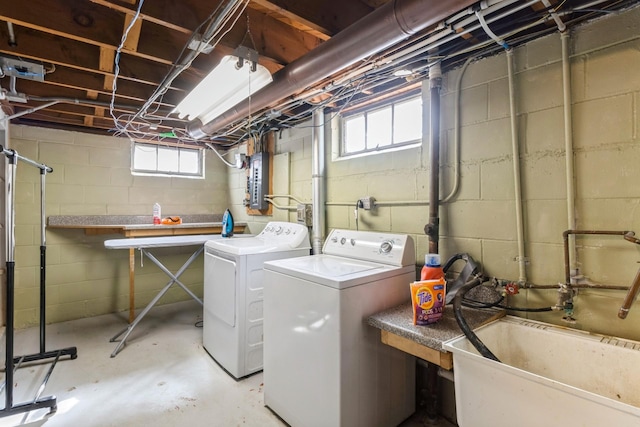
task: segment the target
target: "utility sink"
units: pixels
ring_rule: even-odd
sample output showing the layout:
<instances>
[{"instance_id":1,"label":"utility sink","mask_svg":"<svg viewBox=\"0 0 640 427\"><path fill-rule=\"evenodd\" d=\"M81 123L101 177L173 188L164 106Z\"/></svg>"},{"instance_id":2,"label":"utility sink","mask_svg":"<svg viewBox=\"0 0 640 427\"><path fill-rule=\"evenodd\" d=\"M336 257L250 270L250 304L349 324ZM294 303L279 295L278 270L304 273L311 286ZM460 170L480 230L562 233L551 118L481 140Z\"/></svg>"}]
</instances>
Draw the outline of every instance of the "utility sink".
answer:
<instances>
[{"instance_id":1,"label":"utility sink","mask_svg":"<svg viewBox=\"0 0 640 427\"><path fill-rule=\"evenodd\" d=\"M458 337L443 343L444 349L453 353L456 401L458 422L461 427L505 426L536 427L543 425L554 426L640 426L640 342L604 336L510 316L507 316L474 330L477 335L502 363L482 357L465 336Z\"/></svg>"}]
</instances>

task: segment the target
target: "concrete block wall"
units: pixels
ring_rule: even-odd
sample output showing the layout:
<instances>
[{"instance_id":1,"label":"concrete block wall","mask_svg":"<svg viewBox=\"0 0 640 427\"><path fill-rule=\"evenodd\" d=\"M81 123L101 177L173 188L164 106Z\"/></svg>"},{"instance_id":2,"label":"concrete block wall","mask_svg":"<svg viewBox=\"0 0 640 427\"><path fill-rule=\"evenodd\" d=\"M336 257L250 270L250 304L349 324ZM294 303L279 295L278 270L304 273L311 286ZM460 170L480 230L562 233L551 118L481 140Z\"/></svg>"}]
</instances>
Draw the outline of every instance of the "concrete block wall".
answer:
<instances>
[{"instance_id":1,"label":"concrete block wall","mask_svg":"<svg viewBox=\"0 0 640 427\"><path fill-rule=\"evenodd\" d=\"M640 234L640 108L640 35L640 7L610 16L572 30L570 40L577 229L632 230ZM515 205L506 55L502 53L471 63L463 76L461 94L461 117L460 188L455 198L440 208L441 228L440 250L445 258L459 252L468 252L482 264L486 275L508 280L518 280ZM524 216L524 228L527 281L535 285L556 285L565 280L561 233L568 228L560 34L555 33L515 49L515 86ZM415 237L419 265L429 245L422 228L428 221L428 206L405 206L402 201L429 200L428 140L419 147L386 154L327 161L327 228L356 228L353 210L357 199L369 195L386 204L373 211L360 211L358 229L405 233ZM640 247L615 237L581 237L577 239L579 270L593 282L628 287L640 266ZM626 291L581 290L575 299L576 328L640 340L640 306L636 303L625 321L616 317ZM276 143L276 151L291 153L291 195L311 200L311 131L309 125L283 131ZM453 164L455 84L461 69L445 73L441 95L442 113L442 160L441 197L449 193L453 180ZM509 301L513 305L535 307L556 304L556 290L523 290ZM561 311L529 317L564 325ZM424 117L429 118L428 84L423 87ZM336 150L327 130L327 159Z\"/></svg>"},{"instance_id":2,"label":"concrete block wall","mask_svg":"<svg viewBox=\"0 0 640 427\"><path fill-rule=\"evenodd\" d=\"M228 203L227 174L222 163L213 154L205 157L205 179L185 179L162 177L132 176L130 169L131 146L128 139L22 126L10 126L10 146L24 156L51 166L54 172L46 175L46 215L151 215L154 202L161 203L163 215L205 214L222 213ZM125 237L117 234L89 236L82 230L48 229L46 233L47 254L47 323L56 322L127 310L129 305L129 259L127 250L105 250L103 240ZM39 323L40 176L39 170L20 162L17 169L16 196L16 313L16 328ZM136 307L143 308L168 281L168 277L147 258L141 267L140 255L136 252ZM180 249L158 249L158 257L175 272L192 252L192 248ZM202 274L203 262L201 257L180 278L198 295L202 296L203 282ZM191 298L177 286L164 296L160 303L174 302Z\"/></svg>"}]
</instances>

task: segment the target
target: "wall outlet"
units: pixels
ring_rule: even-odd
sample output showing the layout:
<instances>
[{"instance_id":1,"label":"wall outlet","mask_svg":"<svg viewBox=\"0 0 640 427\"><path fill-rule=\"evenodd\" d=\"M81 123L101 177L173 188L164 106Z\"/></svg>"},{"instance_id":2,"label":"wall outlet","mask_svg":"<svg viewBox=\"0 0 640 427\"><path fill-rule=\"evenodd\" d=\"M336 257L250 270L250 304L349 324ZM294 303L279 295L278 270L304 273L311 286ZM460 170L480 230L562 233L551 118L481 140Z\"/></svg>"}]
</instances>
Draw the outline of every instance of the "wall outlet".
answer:
<instances>
[{"instance_id":1,"label":"wall outlet","mask_svg":"<svg viewBox=\"0 0 640 427\"><path fill-rule=\"evenodd\" d=\"M359 201L362 208L366 210L370 210L375 208L375 198L371 196L365 196L367 197L360 198Z\"/></svg>"}]
</instances>

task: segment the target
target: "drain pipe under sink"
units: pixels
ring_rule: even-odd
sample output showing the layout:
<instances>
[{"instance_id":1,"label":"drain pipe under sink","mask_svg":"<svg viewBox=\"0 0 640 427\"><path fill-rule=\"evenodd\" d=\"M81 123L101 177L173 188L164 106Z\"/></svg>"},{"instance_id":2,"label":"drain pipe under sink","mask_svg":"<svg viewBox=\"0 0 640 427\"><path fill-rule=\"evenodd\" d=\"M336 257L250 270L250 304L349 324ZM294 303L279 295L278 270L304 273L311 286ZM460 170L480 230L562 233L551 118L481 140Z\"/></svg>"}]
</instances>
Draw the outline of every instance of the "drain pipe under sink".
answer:
<instances>
[{"instance_id":1,"label":"drain pipe under sink","mask_svg":"<svg viewBox=\"0 0 640 427\"><path fill-rule=\"evenodd\" d=\"M428 252L435 254L439 253L439 204L440 144L440 92L442 84L442 76L440 62L436 61L429 69L430 111L429 153L430 175L429 210L429 223L423 228L429 239ZM426 392L428 398L425 405L426 417L431 423L438 419L439 411L440 389L439 385L438 368L434 363L428 363Z\"/></svg>"}]
</instances>

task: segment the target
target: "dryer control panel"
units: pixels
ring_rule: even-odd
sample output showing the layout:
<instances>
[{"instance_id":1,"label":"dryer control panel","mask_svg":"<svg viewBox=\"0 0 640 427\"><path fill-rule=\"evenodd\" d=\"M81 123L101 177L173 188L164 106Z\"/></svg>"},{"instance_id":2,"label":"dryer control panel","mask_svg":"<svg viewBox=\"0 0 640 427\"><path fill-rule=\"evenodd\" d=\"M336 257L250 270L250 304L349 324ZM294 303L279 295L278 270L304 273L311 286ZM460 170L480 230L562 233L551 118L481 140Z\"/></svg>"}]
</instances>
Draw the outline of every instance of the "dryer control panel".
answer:
<instances>
[{"instance_id":1,"label":"dryer control panel","mask_svg":"<svg viewBox=\"0 0 640 427\"><path fill-rule=\"evenodd\" d=\"M257 236L257 237L270 242L278 241L276 242L289 245L292 248L297 248L310 247L307 227L303 224L284 222L269 222L261 232Z\"/></svg>"},{"instance_id":2,"label":"dryer control panel","mask_svg":"<svg viewBox=\"0 0 640 427\"><path fill-rule=\"evenodd\" d=\"M333 229L323 245L323 253L331 255L335 255L382 263L395 266L415 265L415 248L413 240L410 236L397 234Z\"/></svg>"}]
</instances>

